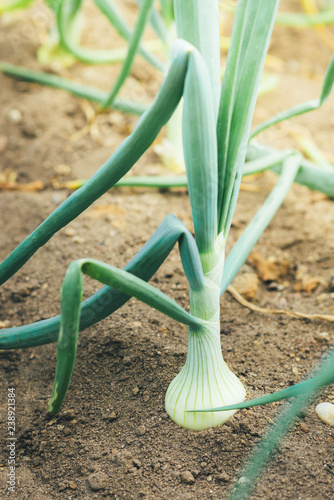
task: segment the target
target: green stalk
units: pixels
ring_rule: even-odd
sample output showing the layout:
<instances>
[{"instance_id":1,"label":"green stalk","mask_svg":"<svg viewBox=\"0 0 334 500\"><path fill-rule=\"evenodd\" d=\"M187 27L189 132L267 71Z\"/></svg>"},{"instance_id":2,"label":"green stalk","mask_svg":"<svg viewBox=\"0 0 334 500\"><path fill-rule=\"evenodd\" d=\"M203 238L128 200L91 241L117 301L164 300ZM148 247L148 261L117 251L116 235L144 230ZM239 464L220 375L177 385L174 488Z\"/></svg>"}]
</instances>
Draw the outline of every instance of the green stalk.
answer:
<instances>
[{"instance_id":1,"label":"green stalk","mask_svg":"<svg viewBox=\"0 0 334 500\"><path fill-rule=\"evenodd\" d=\"M183 125L183 142L189 194L193 217L196 241L200 253L203 258L202 262L204 271L209 263L205 262L206 254L210 254L213 250L217 233L217 144L216 140L214 108L210 90L210 82L208 72L204 61L199 52L190 46L189 64L184 86Z\"/></svg>"},{"instance_id":2,"label":"green stalk","mask_svg":"<svg viewBox=\"0 0 334 500\"><path fill-rule=\"evenodd\" d=\"M187 187L187 181L186 176L182 175L172 176L157 176L151 175L149 176L137 176L125 177L116 183L114 187L148 187L161 189L165 189L183 187ZM77 189L81 187L87 183L89 179L80 179L66 183L66 187L70 189Z\"/></svg>"},{"instance_id":3,"label":"green stalk","mask_svg":"<svg viewBox=\"0 0 334 500\"><path fill-rule=\"evenodd\" d=\"M265 156L254 159L249 161L245 163L243 171L243 176L246 176L260 173L264 171L272 168L283 163L289 157L296 153L292 148L288 150L280 151L273 150L273 152Z\"/></svg>"},{"instance_id":4,"label":"green stalk","mask_svg":"<svg viewBox=\"0 0 334 500\"><path fill-rule=\"evenodd\" d=\"M123 63L122 68L106 100L102 103L101 109L104 109L112 105L113 102L124 83L128 75L130 74L138 48L146 26L152 7L154 0L144 0L140 8L139 13L128 50L126 58Z\"/></svg>"},{"instance_id":5,"label":"green stalk","mask_svg":"<svg viewBox=\"0 0 334 500\"><path fill-rule=\"evenodd\" d=\"M81 98L83 98L101 103L107 99L108 93L86 85L80 84L64 78L51 74L30 70L25 68L0 61L0 71L11 76L25 80L25 81L34 82L67 91ZM140 116L148 109L148 105L127 99L117 97L113 102L113 109Z\"/></svg>"},{"instance_id":6,"label":"green stalk","mask_svg":"<svg viewBox=\"0 0 334 500\"><path fill-rule=\"evenodd\" d=\"M94 0L94 2L100 10L107 18L122 38L129 42L131 41L133 34L131 29L122 15L119 11L116 5L113 0ZM158 69L163 70L163 66L161 62L155 55L148 51L145 47L140 44L138 47L138 54L142 55L147 61Z\"/></svg>"},{"instance_id":7,"label":"green stalk","mask_svg":"<svg viewBox=\"0 0 334 500\"><path fill-rule=\"evenodd\" d=\"M59 5L57 12L57 24L61 42L68 51L81 61L90 64L106 64L119 62L120 58L124 51L106 50L93 50L82 47L76 44L71 36L71 19L69 15L69 4L71 0L63 0ZM162 69L162 65L160 65L158 69Z\"/></svg>"},{"instance_id":8,"label":"green stalk","mask_svg":"<svg viewBox=\"0 0 334 500\"><path fill-rule=\"evenodd\" d=\"M160 0L161 10L162 16L166 25L167 29L169 29L174 19L174 4L173 0Z\"/></svg>"},{"instance_id":9,"label":"green stalk","mask_svg":"<svg viewBox=\"0 0 334 500\"><path fill-rule=\"evenodd\" d=\"M215 116L217 116L219 103L220 89L220 56L219 33L219 23L218 0L194 0L190 1L180 0L174 0L175 17L177 30L177 36L187 41L197 48L205 60L210 77Z\"/></svg>"},{"instance_id":10,"label":"green stalk","mask_svg":"<svg viewBox=\"0 0 334 500\"><path fill-rule=\"evenodd\" d=\"M257 97L259 84L279 2L278 0L259 0L253 3L246 0L239 0L237 7L225 72L223 80L217 128L218 150L218 233L223 232L226 240L229 231L237 200L249 137L250 129Z\"/></svg>"},{"instance_id":11,"label":"green stalk","mask_svg":"<svg viewBox=\"0 0 334 500\"><path fill-rule=\"evenodd\" d=\"M322 192L328 196L334 198L334 170L329 170L328 168L320 167L305 159L301 159L300 168L296 177L295 182L309 188L310 189ZM274 149L256 142L251 142L248 148L247 157L252 160L264 158L264 157L275 153ZM282 165L272 166L272 171L280 175L282 169Z\"/></svg>"},{"instance_id":12,"label":"green stalk","mask_svg":"<svg viewBox=\"0 0 334 500\"><path fill-rule=\"evenodd\" d=\"M329 25L334 24L334 13L333 9L329 10L323 10L317 13L312 14L300 13L282 12L278 12L276 18L276 23L287 27L304 29L307 28L311 28L323 25ZM234 5L225 3L224 7L227 12L234 13L236 9Z\"/></svg>"},{"instance_id":13,"label":"green stalk","mask_svg":"<svg viewBox=\"0 0 334 500\"><path fill-rule=\"evenodd\" d=\"M290 13L280 12L277 14L276 23L284 26L296 28L312 28L317 26L334 24L334 10L328 10L312 14L294 13Z\"/></svg>"},{"instance_id":14,"label":"green stalk","mask_svg":"<svg viewBox=\"0 0 334 500\"><path fill-rule=\"evenodd\" d=\"M300 104L289 109L285 110L273 117L267 120L255 128L250 135L250 140L268 128L272 126L287 120L295 117L318 109L325 103L329 96L333 87L334 83L334 57L333 55L327 68L326 74L324 79L321 93L320 98Z\"/></svg>"},{"instance_id":15,"label":"green stalk","mask_svg":"<svg viewBox=\"0 0 334 500\"><path fill-rule=\"evenodd\" d=\"M153 6L152 12L151 14L150 23L153 29L158 37L162 42L164 44L168 43L167 42L168 36L168 30L165 21L159 11Z\"/></svg>"},{"instance_id":16,"label":"green stalk","mask_svg":"<svg viewBox=\"0 0 334 500\"><path fill-rule=\"evenodd\" d=\"M0 14L6 12L14 10L28 7L28 5L34 0L14 0L12 1L8 0L10 1L5 2L7 1L2 2L2 5L0 5Z\"/></svg>"}]
</instances>

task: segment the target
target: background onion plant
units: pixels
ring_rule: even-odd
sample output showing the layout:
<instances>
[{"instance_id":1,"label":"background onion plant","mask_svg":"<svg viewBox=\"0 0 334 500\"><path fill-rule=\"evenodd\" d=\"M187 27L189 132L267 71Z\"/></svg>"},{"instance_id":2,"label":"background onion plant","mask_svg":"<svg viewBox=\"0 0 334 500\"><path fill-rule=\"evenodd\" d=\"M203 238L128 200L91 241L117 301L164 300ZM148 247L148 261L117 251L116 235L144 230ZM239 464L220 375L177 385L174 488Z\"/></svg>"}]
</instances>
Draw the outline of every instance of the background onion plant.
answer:
<instances>
[{"instance_id":1,"label":"background onion plant","mask_svg":"<svg viewBox=\"0 0 334 500\"><path fill-rule=\"evenodd\" d=\"M220 344L220 297L229 285L283 201L291 185L295 181L334 197L334 170L329 167L319 167L305 160L294 150L277 151L255 142L254 138L259 132L280 121L316 109L326 100L332 88L334 77L334 59L329 63L320 98L297 106L267 121L251 132L251 125L261 75L277 11L279 0L238 0L224 77L221 82L218 0L162 1L160 11L155 10L152 0L142 0L138 20L132 35L124 28L124 36L130 43L119 78L108 95L97 99L103 106L137 106L137 111L141 116L134 130L98 171L65 201L0 264L0 282L4 283L24 265L52 236L86 209L109 189L116 185L150 146L164 125L170 120L182 100L182 131L186 178L180 181L187 184L192 212L195 238L183 223L172 214L167 217L143 247L123 269L92 259L79 259L69 265L61 288L61 315L29 325L2 330L0 334L0 349L26 348L57 341L57 367L48 411L58 413L69 387L76 357L78 333L120 308L130 297L134 297L181 323L188 325L188 352L185 366L170 383L165 400L166 411L177 424L195 431L221 424L238 409L292 397L298 397L279 419L244 471L245 481L231 494L233 498L244 498L279 441L316 389L334 382L334 356L330 354L310 379L268 396L245 402L246 390L224 361ZM116 97L138 49L146 59L154 56L139 44L147 19L155 23L169 15L176 22L177 38L170 51L170 61L161 87L152 104L144 110L141 104L125 103ZM279 174L278 183L225 259L225 248L238 196L242 175L258 172L270 168ZM162 264L177 242L189 286L190 313L147 282ZM82 2L61 2L57 8L59 33L76 56L72 40L66 41L71 32L69 11L75 16ZM104 284L103 288L82 303L84 274ZM87 96L88 89L44 74L44 82ZM1 63L1 70L29 79L41 79L40 75ZM104 10L113 6L113 2L96 2Z\"/></svg>"},{"instance_id":2,"label":"background onion plant","mask_svg":"<svg viewBox=\"0 0 334 500\"><path fill-rule=\"evenodd\" d=\"M138 17L134 27L130 26L122 14L115 0L93 0L95 5L109 22L111 26L128 45L121 49L99 50L90 49L81 45L79 40L86 35L81 25L85 1L81 0L44 0L55 17L47 43L41 46L38 52L38 59L44 65L48 66L56 60L65 66L76 61L93 65L122 63L119 74L108 92L72 81L56 75L31 70L0 61L0 70L13 76L66 90L76 95L98 103L98 112L111 108L140 116L147 108L147 104L118 96L131 72L136 55L140 56L164 74L168 69L172 45L176 38L176 24L173 0L137 0L138 8ZM301 7L304 12L298 13L278 12L274 22L293 28L315 28L331 48L333 41L329 40L330 36L324 32L326 25L334 24L334 10L332 1L300 0ZM155 144L155 150L159 155L165 166L172 170L184 171L184 160L182 138L182 105L175 111L166 125L167 136L160 144ZM186 176L173 177L147 176L141 178L122 179L119 184L125 186L129 185L161 187L186 186ZM0 13L23 8L31 4L34 0L7 0L0 4ZM265 92L269 91L278 83L275 75L263 75L264 79L259 89ZM218 8L224 12L234 13L236 9L236 2L229 0L223 0L218 3ZM142 41L143 34L149 25L157 37L147 42ZM227 37L220 37L220 47L228 48L230 41ZM74 189L81 186L86 180L78 180L68 185ZM264 153L252 149L252 159ZM268 168L272 168L271 159L268 157ZM158 51L164 60L156 56Z\"/></svg>"}]
</instances>

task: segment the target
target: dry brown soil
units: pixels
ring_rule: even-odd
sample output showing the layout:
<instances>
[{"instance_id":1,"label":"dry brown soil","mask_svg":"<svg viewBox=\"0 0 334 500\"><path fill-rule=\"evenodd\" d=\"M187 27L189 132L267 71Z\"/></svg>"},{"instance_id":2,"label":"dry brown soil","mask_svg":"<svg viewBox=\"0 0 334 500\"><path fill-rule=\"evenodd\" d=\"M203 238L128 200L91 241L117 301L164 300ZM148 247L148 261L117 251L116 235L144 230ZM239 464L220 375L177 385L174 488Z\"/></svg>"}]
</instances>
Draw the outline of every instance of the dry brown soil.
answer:
<instances>
[{"instance_id":1,"label":"dry brown soil","mask_svg":"<svg viewBox=\"0 0 334 500\"><path fill-rule=\"evenodd\" d=\"M185 362L187 347L187 329L133 299L111 317L81 333L72 383L60 414L50 419L46 410L53 383L56 358L55 344L20 351L0 352L1 390L1 499L7 494L6 403L7 385L16 388L17 484L12 499L52 499L99 498L122 499L222 499L232 485L248 453L284 403L238 412L226 425L196 433L176 426L164 413L164 395L169 383ZM86 124L87 105L64 92L22 82L0 75L1 98L0 135L9 140L1 152L1 172L16 172L18 182L44 181L46 188L40 192L0 192L1 233L0 258L4 257L71 193L67 189L56 190L52 184L55 177L60 181L88 177L106 160L136 123L136 118L111 111L96 118L95 134L79 135ZM189 201L185 190L118 189L110 192L58 234L0 289L1 324L13 327L59 314L59 290L66 268L73 259L88 256L122 267L138 250L171 211L191 228ZM294 184L284 204L254 249L265 258L288 262L290 273L272 286L261 281L253 301L257 306L333 314L334 216L332 200ZM221 303L221 339L225 360L246 385L249 399L276 390L302 380L333 340L332 323L252 313L225 293ZM330 499L334 497L333 429L318 420L313 403L304 416L297 422L256 489L251 499ZM331 50L312 32L276 27L269 54L278 58L279 87L273 92L258 99L256 123L293 104L318 97ZM0 59L38 69L35 57L41 33L51 18L40 4L14 19L1 20ZM321 110L279 126L262 136L261 141L279 148L297 145L290 131L309 133L329 159L334 159L333 128L333 97ZM249 182L257 191L241 191L228 245L228 251L275 183L276 175L268 173ZM151 281L187 309L188 289L176 248ZM122 94L149 100L155 95L162 77L139 59ZM61 74L107 90L116 74L116 68L76 65ZM91 7L86 44L97 47L123 45ZM147 152L134 169L134 173L164 173L154 151ZM321 280L311 293L296 290L297 277ZM125 1L122 7L131 21L134 17L133 2ZM329 388L315 401L334 401L333 388ZM22 119L17 125L10 122L9 118L12 109L21 111ZM100 284L85 280L86 296L98 289ZM191 472L195 482L188 484L181 480L185 471ZM255 274L254 268L247 262L240 272ZM297 2L282 2L284 10L295 7Z\"/></svg>"}]
</instances>

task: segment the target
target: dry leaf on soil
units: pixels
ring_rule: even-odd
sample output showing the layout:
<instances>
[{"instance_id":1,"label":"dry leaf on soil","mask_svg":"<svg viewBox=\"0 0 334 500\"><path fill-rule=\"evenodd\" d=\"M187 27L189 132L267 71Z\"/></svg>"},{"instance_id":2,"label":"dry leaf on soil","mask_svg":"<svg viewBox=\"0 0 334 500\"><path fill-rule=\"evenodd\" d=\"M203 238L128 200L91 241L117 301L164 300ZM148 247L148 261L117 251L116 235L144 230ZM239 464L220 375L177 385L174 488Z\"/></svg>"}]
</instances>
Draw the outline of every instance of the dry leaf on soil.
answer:
<instances>
[{"instance_id":1,"label":"dry leaf on soil","mask_svg":"<svg viewBox=\"0 0 334 500\"><path fill-rule=\"evenodd\" d=\"M284 276L287 275L290 270L290 266L289 262L285 260L281 262L275 259L271 259L267 260L258 252L253 252L248 256L248 261L256 270L258 274L262 281L267 282L273 281L277 281Z\"/></svg>"}]
</instances>

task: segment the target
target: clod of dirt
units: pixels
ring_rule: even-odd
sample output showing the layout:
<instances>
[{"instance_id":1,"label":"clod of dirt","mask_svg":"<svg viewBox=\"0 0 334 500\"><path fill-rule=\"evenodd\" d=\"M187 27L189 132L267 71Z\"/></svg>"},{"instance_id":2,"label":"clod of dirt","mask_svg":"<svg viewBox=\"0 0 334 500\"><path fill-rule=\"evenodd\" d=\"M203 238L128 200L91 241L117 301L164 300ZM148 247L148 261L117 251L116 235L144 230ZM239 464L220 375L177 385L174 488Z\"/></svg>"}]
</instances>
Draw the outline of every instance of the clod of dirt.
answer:
<instances>
[{"instance_id":1,"label":"clod of dirt","mask_svg":"<svg viewBox=\"0 0 334 500\"><path fill-rule=\"evenodd\" d=\"M312 293L318 286L321 281L321 279L317 277L314 277L309 275L299 276L297 274L297 280L293 287L296 292L300 292L304 291L308 293Z\"/></svg>"},{"instance_id":2,"label":"clod of dirt","mask_svg":"<svg viewBox=\"0 0 334 500\"><path fill-rule=\"evenodd\" d=\"M186 484L191 484L195 483L195 479L194 477L190 471L185 471L181 473L180 476L181 481Z\"/></svg>"},{"instance_id":3,"label":"clod of dirt","mask_svg":"<svg viewBox=\"0 0 334 500\"><path fill-rule=\"evenodd\" d=\"M108 483L108 477L105 473L101 472L97 472L92 474L87 478L90 488L94 491L98 491L106 488L106 487Z\"/></svg>"},{"instance_id":4,"label":"clod of dirt","mask_svg":"<svg viewBox=\"0 0 334 500\"><path fill-rule=\"evenodd\" d=\"M250 300L254 298L256 294L258 287L259 280L255 273L246 273L238 275L233 281L232 285L246 300Z\"/></svg>"},{"instance_id":5,"label":"clod of dirt","mask_svg":"<svg viewBox=\"0 0 334 500\"><path fill-rule=\"evenodd\" d=\"M316 412L319 417L322 421L328 425L333 426L334 426L334 404L327 402L323 403L321 403L316 406Z\"/></svg>"},{"instance_id":6,"label":"clod of dirt","mask_svg":"<svg viewBox=\"0 0 334 500\"><path fill-rule=\"evenodd\" d=\"M143 436L146 432L146 429L144 425L140 425L137 429L136 433L138 437L139 436Z\"/></svg>"},{"instance_id":7,"label":"clod of dirt","mask_svg":"<svg viewBox=\"0 0 334 500\"><path fill-rule=\"evenodd\" d=\"M222 472L217 476L217 480L220 482L228 482L230 479L227 473L226 472Z\"/></svg>"},{"instance_id":8,"label":"clod of dirt","mask_svg":"<svg viewBox=\"0 0 334 500\"><path fill-rule=\"evenodd\" d=\"M150 399L150 395L148 391L145 391L143 394L143 400L144 402L148 402Z\"/></svg>"}]
</instances>

